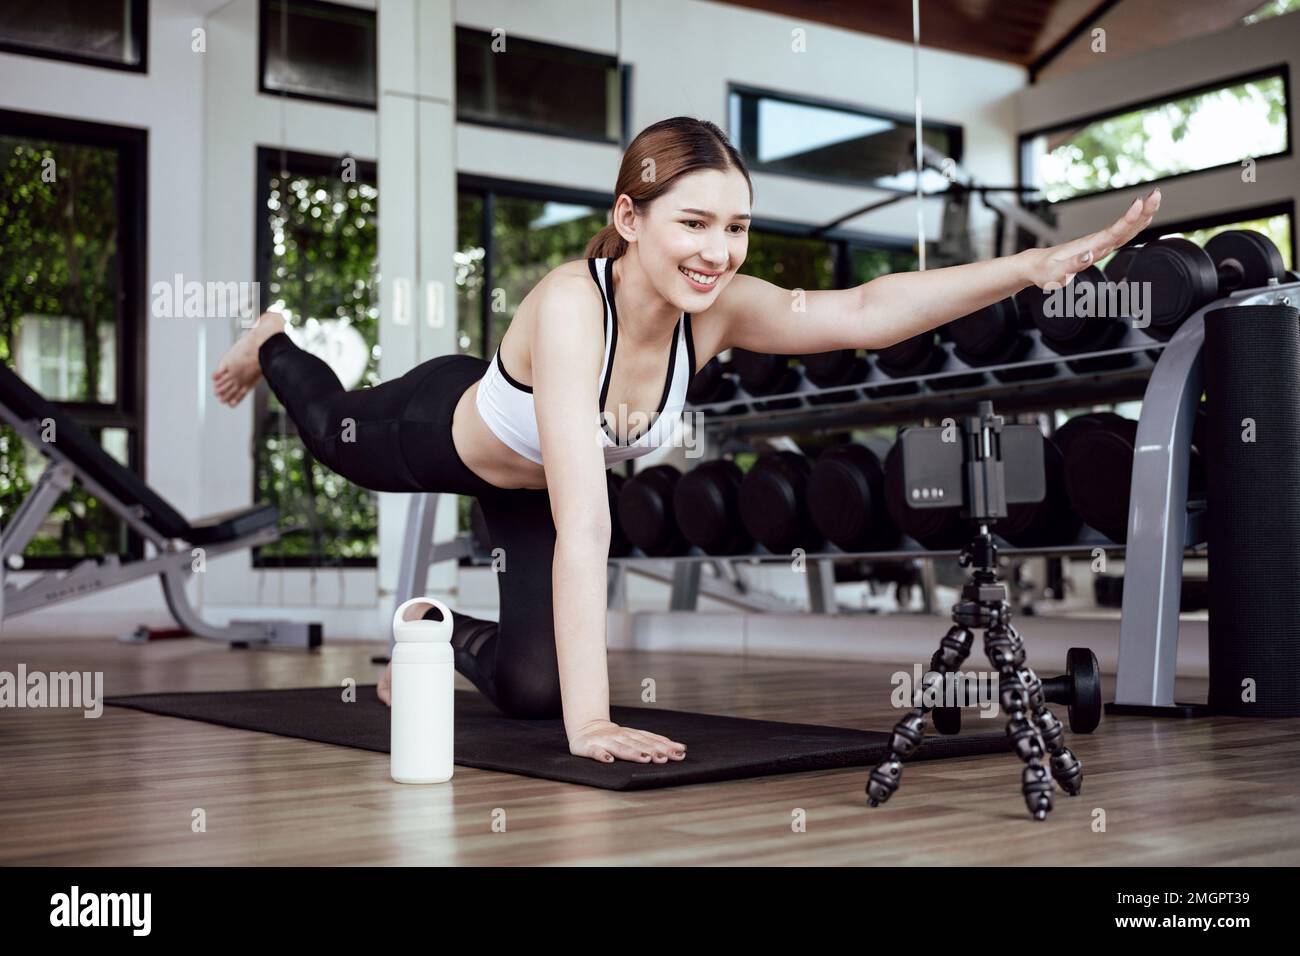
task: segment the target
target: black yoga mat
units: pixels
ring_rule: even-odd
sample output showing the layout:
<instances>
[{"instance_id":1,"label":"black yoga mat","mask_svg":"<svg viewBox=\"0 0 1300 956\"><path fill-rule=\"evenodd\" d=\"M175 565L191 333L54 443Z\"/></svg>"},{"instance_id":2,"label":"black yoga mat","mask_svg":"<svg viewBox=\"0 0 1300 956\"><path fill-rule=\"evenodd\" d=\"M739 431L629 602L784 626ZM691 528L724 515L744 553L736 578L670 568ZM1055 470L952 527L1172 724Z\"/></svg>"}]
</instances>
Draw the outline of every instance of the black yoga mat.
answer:
<instances>
[{"instance_id":1,"label":"black yoga mat","mask_svg":"<svg viewBox=\"0 0 1300 956\"><path fill-rule=\"evenodd\" d=\"M454 764L621 791L638 790L796 772L876 765L887 753L889 733L739 718L648 707L611 706L611 720L687 743L687 758L662 764L643 764L621 760L604 764L569 754L562 719L520 720L503 717L478 691L456 690ZM390 750L389 708L375 695L375 685L357 685L357 702L345 703L339 687L130 695L106 698L104 704L244 729L386 753ZM966 734L950 737L928 733L914 760L1009 752L1008 740L1003 733Z\"/></svg>"}]
</instances>

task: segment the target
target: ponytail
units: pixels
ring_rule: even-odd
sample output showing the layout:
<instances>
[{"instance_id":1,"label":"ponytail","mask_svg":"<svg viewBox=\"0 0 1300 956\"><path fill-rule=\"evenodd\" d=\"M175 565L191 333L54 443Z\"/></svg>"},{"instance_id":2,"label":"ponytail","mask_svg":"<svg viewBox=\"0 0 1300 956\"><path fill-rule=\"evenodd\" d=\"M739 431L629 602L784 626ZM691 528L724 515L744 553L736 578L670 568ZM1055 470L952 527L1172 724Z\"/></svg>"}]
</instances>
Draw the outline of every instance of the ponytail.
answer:
<instances>
[{"instance_id":1,"label":"ponytail","mask_svg":"<svg viewBox=\"0 0 1300 956\"><path fill-rule=\"evenodd\" d=\"M584 254L584 258L619 258L626 252L627 242L618 232L615 226L611 224L605 226L589 241Z\"/></svg>"}]
</instances>

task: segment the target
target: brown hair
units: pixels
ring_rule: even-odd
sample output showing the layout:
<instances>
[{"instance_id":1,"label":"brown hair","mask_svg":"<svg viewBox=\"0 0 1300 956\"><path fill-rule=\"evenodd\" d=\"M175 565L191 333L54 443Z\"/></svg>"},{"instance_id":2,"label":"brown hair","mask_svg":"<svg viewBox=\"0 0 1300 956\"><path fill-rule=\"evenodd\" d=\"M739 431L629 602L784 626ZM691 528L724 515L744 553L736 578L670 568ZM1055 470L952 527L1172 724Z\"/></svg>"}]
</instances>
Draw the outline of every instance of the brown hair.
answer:
<instances>
[{"instance_id":1,"label":"brown hair","mask_svg":"<svg viewBox=\"0 0 1300 956\"><path fill-rule=\"evenodd\" d=\"M739 170L749 185L751 205L753 200L753 184L743 158L717 125L707 120L678 116L657 122L641 131L628 146L622 159L614 193L615 199L624 192L631 198L637 212L642 215L649 203L670 189L679 177L699 169ZM614 225L605 225L589 242L585 252L587 258L618 258L626 252L627 244ZM648 170L653 172L649 177L643 174Z\"/></svg>"}]
</instances>

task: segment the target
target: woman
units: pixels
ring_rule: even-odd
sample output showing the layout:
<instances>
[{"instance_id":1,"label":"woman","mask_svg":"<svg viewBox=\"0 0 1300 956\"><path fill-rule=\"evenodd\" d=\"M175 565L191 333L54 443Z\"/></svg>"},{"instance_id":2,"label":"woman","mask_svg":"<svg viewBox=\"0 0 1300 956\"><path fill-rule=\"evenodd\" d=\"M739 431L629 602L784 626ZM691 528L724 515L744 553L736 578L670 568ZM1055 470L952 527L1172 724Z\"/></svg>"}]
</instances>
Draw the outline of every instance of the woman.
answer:
<instances>
[{"instance_id":1,"label":"woman","mask_svg":"<svg viewBox=\"0 0 1300 956\"><path fill-rule=\"evenodd\" d=\"M482 621L453 611L455 667L509 717L563 718L571 753L603 761L684 760L686 744L610 722L606 645L606 567L611 531L604 469L664 444L681 414L690 378L719 352L734 347L775 354L805 354L843 348L883 348L1036 285L1062 284L1149 225L1159 203L1158 189L1135 201L1112 227L1059 246L922 273L886 275L852 289L795 293L738 272L746 256L753 189L744 161L714 123L677 116L647 127L630 144L621 162L611 220L588 244L587 258L557 266L523 299L491 362L461 353L439 356L377 387L346 392L326 363L296 347L284 332L284 318L268 311L223 357L213 377L218 398L233 407L263 376L293 419L310 453L343 476L371 490L465 494L478 497L494 548L504 548L505 568L499 572L500 622ZM391 664L378 695L390 703Z\"/></svg>"}]
</instances>

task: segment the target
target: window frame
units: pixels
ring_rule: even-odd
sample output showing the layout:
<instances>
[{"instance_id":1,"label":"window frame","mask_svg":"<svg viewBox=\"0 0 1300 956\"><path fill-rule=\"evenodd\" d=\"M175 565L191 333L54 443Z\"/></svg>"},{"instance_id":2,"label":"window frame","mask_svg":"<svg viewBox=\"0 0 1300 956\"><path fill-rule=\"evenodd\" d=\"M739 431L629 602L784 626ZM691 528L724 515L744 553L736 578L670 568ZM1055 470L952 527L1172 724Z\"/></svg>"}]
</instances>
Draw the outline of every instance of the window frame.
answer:
<instances>
[{"instance_id":1,"label":"window frame","mask_svg":"<svg viewBox=\"0 0 1300 956\"><path fill-rule=\"evenodd\" d=\"M891 121L912 127L915 121L913 116L800 93L771 89L728 80L723 97L723 115L727 117L727 134L732 143L739 144L738 131L730 128L731 109L730 104L732 95L753 96L776 100L794 105L833 110L871 118ZM913 195L915 191L890 188L847 178L767 169L760 164L745 158L751 173L792 178L807 182L818 182L857 189L868 189L891 195ZM960 164L964 154L964 129L962 125L939 120L922 118L922 128L948 133L953 148L949 157ZM737 149L743 153L742 148L737 144Z\"/></svg>"},{"instance_id":2,"label":"window frame","mask_svg":"<svg viewBox=\"0 0 1300 956\"><path fill-rule=\"evenodd\" d=\"M462 98L457 90L455 123L549 136L569 140L619 146L625 148L630 141L630 117L632 74L631 64L619 62L617 57L609 54L512 35L508 37L508 43L524 44L525 48L555 54L557 58L582 63L615 67L619 78L620 134L618 138L560 130L522 121L465 116L461 112ZM453 43L457 48L463 35L473 35L491 39L491 32L457 23Z\"/></svg>"},{"instance_id":3,"label":"window frame","mask_svg":"<svg viewBox=\"0 0 1300 956\"><path fill-rule=\"evenodd\" d=\"M141 52L138 64L121 63L76 53L56 51L0 40L0 52L28 56L56 61L142 74L148 74L149 5L148 0L127 0L131 14L132 29L131 34L133 42Z\"/></svg>"},{"instance_id":4,"label":"window frame","mask_svg":"<svg viewBox=\"0 0 1300 956\"><path fill-rule=\"evenodd\" d=\"M495 247L491 225L494 218L496 199L503 198L556 202L612 208L615 197L603 192L527 181L511 180L469 173L458 173L456 186L458 200L464 193L474 193L483 200L479 220L484 252L484 288L491 290L495 258ZM481 339L485 353L481 358L488 360L498 343L491 338L491 296L482 296L479 305L479 316Z\"/></svg>"},{"instance_id":5,"label":"window frame","mask_svg":"<svg viewBox=\"0 0 1300 956\"><path fill-rule=\"evenodd\" d=\"M336 175L342 158L355 158L358 180L379 184L376 161L341 155L330 155L257 144L255 154L254 226L255 273L260 295L259 312L264 312L270 304L270 270L274 254L270 231L266 226L266 203L272 175L285 165L295 173L306 175ZM254 569L294 569L377 568L378 559L371 557L331 557L319 554L307 556L264 556L260 547L251 551L251 564ZM254 457L251 478L251 500L258 500L256 454L265 433L261 428L267 416L267 389L257 388L251 394L253 405L253 422L252 445ZM297 435L297 427L289 419L293 435Z\"/></svg>"},{"instance_id":6,"label":"window frame","mask_svg":"<svg viewBox=\"0 0 1300 956\"><path fill-rule=\"evenodd\" d=\"M274 97L286 97L302 101L323 103L377 113L379 97L383 95L379 77L378 36L378 7L373 9L319 0L278 0L301 8L317 10L323 12L341 11L371 17L374 21L373 42L374 48L373 55L376 71L376 99L374 103L362 100L269 88L265 84L268 46L266 42L270 0L258 0L257 43L257 93Z\"/></svg>"},{"instance_id":7,"label":"window frame","mask_svg":"<svg viewBox=\"0 0 1300 956\"><path fill-rule=\"evenodd\" d=\"M128 468L147 482L147 326L150 313L146 268L148 257L148 130L56 116L0 109L0 135L37 140L52 140L117 150L119 179L116 200L119 293L117 305L115 402L111 404L79 401L54 401L50 402L85 428L122 428L128 431ZM67 568L87 557L33 557L25 559L24 568L34 570ZM144 556L144 540L128 526L126 556L137 560Z\"/></svg>"},{"instance_id":8,"label":"window frame","mask_svg":"<svg viewBox=\"0 0 1300 956\"><path fill-rule=\"evenodd\" d=\"M1292 157L1295 147L1292 134L1292 92L1289 63L1284 61L1275 65L1261 68L1130 102L1069 120L1027 130L1018 134L1016 156L1016 181L1024 184L1029 162L1030 143L1037 137L1064 130L1081 127L1140 110L1156 107L1191 96L1212 92L1251 81L1281 77L1284 94L1286 147L1283 151L1250 158L1258 162ZM1129 185L1089 192L1054 201L1052 205L1060 205L1163 184L1174 180L1239 168L1242 159L1210 167L1169 174Z\"/></svg>"}]
</instances>

